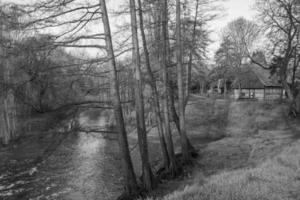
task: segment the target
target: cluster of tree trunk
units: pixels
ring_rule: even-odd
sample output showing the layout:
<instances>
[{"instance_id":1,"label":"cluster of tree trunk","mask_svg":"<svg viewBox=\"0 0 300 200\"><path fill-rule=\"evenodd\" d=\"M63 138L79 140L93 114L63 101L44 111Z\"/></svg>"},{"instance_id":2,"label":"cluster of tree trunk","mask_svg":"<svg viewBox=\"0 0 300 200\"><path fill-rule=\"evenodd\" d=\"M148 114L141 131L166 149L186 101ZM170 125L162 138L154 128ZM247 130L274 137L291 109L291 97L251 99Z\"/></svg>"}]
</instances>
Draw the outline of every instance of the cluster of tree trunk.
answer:
<instances>
[{"instance_id":1,"label":"cluster of tree trunk","mask_svg":"<svg viewBox=\"0 0 300 200\"><path fill-rule=\"evenodd\" d=\"M284 1L276 0L266 0L268 1L257 0L257 5L260 16L263 22L262 26L268 30L266 35L270 38L271 48L267 50L272 55L270 67L273 74L277 74L286 93L290 103L291 113L296 116L300 114L299 105L299 95L300 91L299 84L295 82L296 73L299 69L300 63L299 59L300 51L300 15L299 11L300 5L299 1L291 0Z\"/></svg>"},{"instance_id":2,"label":"cluster of tree trunk","mask_svg":"<svg viewBox=\"0 0 300 200\"><path fill-rule=\"evenodd\" d=\"M202 63L206 52L208 32L204 27L205 23L213 18L205 16L199 17L200 3L208 5L208 1L196 0L194 14L181 8L186 8L189 2L176 0L175 8L168 0L154 1L128 0L130 15L130 33L131 43L127 49L122 49L122 45L116 47L111 29L110 18L105 0L96 0L84 5L75 1L69 1L62 3L58 1L46 0L42 2L36 2L19 9L17 5L13 7L10 13L12 21L7 21L12 26L17 27L14 32L21 31L30 35L33 28L37 31L44 33L55 28L60 31L56 34L41 34L35 37L20 36L20 41L15 42L16 49L15 53L19 73L25 74L27 79L18 80L14 78L15 83L13 92L8 86L0 96L1 108L0 129L6 144L15 134L15 96L36 111L41 113L65 108L71 106L84 106L89 105L93 108L100 108L113 110L122 160L125 191L125 197L139 195L140 191L151 191L157 187L159 177L164 176L174 178L180 174L184 165L192 163L192 153L196 152L187 135L185 120L185 110L189 98L192 74L192 68L195 63ZM147 112L152 112L155 119L161 150L162 166L159 174L155 173L151 167L147 137L147 131L146 120ZM142 166L141 182L134 171L127 137L126 114L130 115L133 110L135 114L135 123ZM80 49L93 48L101 52L99 57L78 59L64 51L65 47ZM117 56L132 51L130 66L122 67L117 63ZM173 132L178 132L181 146L181 157L175 154ZM100 33L93 31L86 31L89 23L101 21L103 26ZM5 67L1 77L4 83L9 82L10 72ZM147 85L150 91L150 95L146 97L145 90ZM91 99L94 93L99 95L99 99ZM172 16L170 9L175 9L176 15ZM172 130L173 121L177 130ZM170 25L174 22L174 28ZM174 34L175 40L171 39ZM67 62L71 60L77 62Z\"/></svg>"},{"instance_id":3,"label":"cluster of tree trunk","mask_svg":"<svg viewBox=\"0 0 300 200\"><path fill-rule=\"evenodd\" d=\"M157 57L159 67L162 71L161 75L162 85L162 95L160 95L157 85L157 80L151 66L150 58L144 26L143 9L141 0L138 0L138 9L135 0L129 0L132 38L132 60L134 69L135 87L135 100L136 122L139 146L142 164L142 188L149 192L157 186L157 182L150 165L145 119L144 104L143 87L145 78L143 77L142 70L139 41L138 36L138 25L137 14L139 18L139 27L141 35L144 54L146 71L153 98L153 107L156 118L158 134L159 135L163 161L163 167L166 173L173 177L177 176L180 172L181 168L181 163L187 164L191 163L191 150L194 150L186 135L185 124L185 110L188 94L189 86L184 87L184 82L182 61L181 20L181 4L179 0L176 1L176 55L179 99L178 104L178 115L175 107L174 94L170 86L170 79L168 66L170 66L170 52L168 26L168 3L166 0L153 3L156 11L156 28L154 31L156 35L156 39L160 41L157 45L158 52ZM102 19L106 36L107 53L110 60L112 86L111 86L114 110L118 128L120 149L122 155L125 172L125 177L126 195L135 195L138 187L135 175L132 167L132 163L128 149L128 145L120 100L118 82L116 75L116 67L108 16L105 4L105 0L101 0ZM174 147L170 122L171 122L171 112L177 126L180 137L182 152L182 159L180 163L175 156Z\"/></svg>"},{"instance_id":4,"label":"cluster of tree trunk","mask_svg":"<svg viewBox=\"0 0 300 200\"><path fill-rule=\"evenodd\" d=\"M16 106L15 97L13 92L10 86L12 81L11 78L12 70L12 66L9 61L9 57L5 48L0 48L0 57L1 61L0 66L0 143L2 138L3 144L8 144L10 140L17 137L17 125ZM6 31L3 19L0 19L0 41L2 45L6 43L5 42L4 35L6 35ZM2 9L0 9L1 14Z\"/></svg>"},{"instance_id":5,"label":"cluster of tree trunk","mask_svg":"<svg viewBox=\"0 0 300 200\"><path fill-rule=\"evenodd\" d=\"M16 138L17 136L17 121L16 108L16 104L14 94L12 90L7 86L9 82L9 76L10 78L9 69L7 66L2 66L2 74L3 85L2 89L0 96L0 134L4 144L8 144L10 140Z\"/></svg>"}]
</instances>

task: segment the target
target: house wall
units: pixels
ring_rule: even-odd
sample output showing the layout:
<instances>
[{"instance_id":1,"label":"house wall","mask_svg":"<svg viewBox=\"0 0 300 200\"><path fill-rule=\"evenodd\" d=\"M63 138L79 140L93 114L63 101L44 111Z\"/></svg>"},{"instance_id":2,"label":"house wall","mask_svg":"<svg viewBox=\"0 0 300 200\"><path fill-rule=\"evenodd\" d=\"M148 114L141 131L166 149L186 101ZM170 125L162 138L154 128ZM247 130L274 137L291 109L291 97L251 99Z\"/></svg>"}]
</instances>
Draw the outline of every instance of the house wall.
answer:
<instances>
[{"instance_id":1,"label":"house wall","mask_svg":"<svg viewBox=\"0 0 300 200\"><path fill-rule=\"evenodd\" d=\"M242 98L259 98L263 99L263 89L244 89L238 90L240 89L234 89L234 98L237 99L241 97ZM241 96L240 94L241 92Z\"/></svg>"},{"instance_id":2,"label":"house wall","mask_svg":"<svg viewBox=\"0 0 300 200\"><path fill-rule=\"evenodd\" d=\"M239 89L234 89L234 99L238 99L239 97Z\"/></svg>"},{"instance_id":3,"label":"house wall","mask_svg":"<svg viewBox=\"0 0 300 200\"><path fill-rule=\"evenodd\" d=\"M241 97L242 98L250 98L250 94L249 91L250 93L249 89L240 89L242 90L238 89L234 89L234 98L237 99Z\"/></svg>"},{"instance_id":4,"label":"house wall","mask_svg":"<svg viewBox=\"0 0 300 200\"><path fill-rule=\"evenodd\" d=\"M274 100L279 99L284 96L283 94L283 90L280 88L266 88L265 91L265 99L268 100Z\"/></svg>"},{"instance_id":5,"label":"house wall","mask_svg":"<svg viewBox=\"0 0 300 200\"><path fill-rule=\"evenodd\" d=\"M255 98L259 100L264 100L264 89L255 89L254 93L255 91Z\"/></svg>"},{"instance_id":6,"label":"house wall","mask_svg":"<svg viewBox=\"0 0 300 200\"><path fill-rule=\"evenodd\" d=\"M241 89L242 96L241 97L242 98L254 98L260 100L273 100L280 99L282 95L281 95L283 91L279 88L266 88L265 90L263 89ZM234 99L239 99L240 97L240 91L239 89L234 89Z\"/></svg>"},{"instance_id":7,"label":"house wall","mask_svg":"<svg viewBox=\"0 0 300 200\"><path fill-rule=\"evenodd\" d=\"M250 98L250 94L248 89L242 89L241 92L241 96L245 98Z\"/></svg>"}]
</instances>

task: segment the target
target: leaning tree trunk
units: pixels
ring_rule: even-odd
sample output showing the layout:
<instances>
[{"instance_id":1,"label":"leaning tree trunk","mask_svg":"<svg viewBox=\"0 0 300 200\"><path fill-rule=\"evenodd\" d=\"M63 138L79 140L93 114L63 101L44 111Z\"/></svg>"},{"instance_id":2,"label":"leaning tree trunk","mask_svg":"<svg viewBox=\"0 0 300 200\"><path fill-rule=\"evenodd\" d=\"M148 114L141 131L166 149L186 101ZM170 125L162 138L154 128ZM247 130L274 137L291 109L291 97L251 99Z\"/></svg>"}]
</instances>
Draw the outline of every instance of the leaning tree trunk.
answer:
<instances>
[{"instance_id":1,"label":"leaning tree trunk","mask_svg":"<svg viewBox=\"0 0 300 200\"><path fill-rule=\"evenodd\" d=\"M180 0L176 0L176 50L177 68L177 72L178 92L178 108L179 112L180 130L180 139L181 143L182 157L183 163L190 163L191 161L191 157L189 153L188 144L185 126L185 100L184 96L183 75L182 59L181 36L181 9Z\"/></svg>"},{"instance_id":2,"label":"leaning tree trunk","mask_svg":"<svg viewBox=\"0 0 300 200\"><path fill-rule=\"evenodd\" d=\"M146 130L144 111L144 100L142 88L141 66L139 49L137 29L137 25L135 0L130 0L131 25L132 34L133 52L133 62L135 69L135 106L136 110L137 130L140 151L142 163L142 178L143 186L148 192L155 188L155 182L153 174L150 166L148 148Z\"/></svg>"},{"instance_id":3,"label":"leaning tree trunk","mask_svg":"<svg viewBox=\"0 0 300 200\"><path fill-rule=\"evenodd\" d=\"M134 172L128 145L127 135L123 116L120 98L119 85L117 75L117 71L112 41L110 28L108 15L105 0L100 0L100 4L102 13L102 18L103 26L105 34L105 38L107 53L109 60L109 65L111 69L111 74L110 72L111 80L111 98L113 106L114 113L116 120L116 124L118 132L118 138L119 142L120 154L122 157L122 162L124 170L125 187L125 195L136 195L138 190L136 179Z\"/></svg>"},{"instance_id":4,"label":"leaning tree trunk","mask_svg":"<svg viewBox=\"0 0 300 200\"><path fill-rule=\"evenodd\" d=\"M164 137L163 128L163 119L160 111L159 96L159 95L156 84L156 80L153 74L150 63L150 59L149 52L147 47L147 43L144 28L144 22L143 17L141 0L138 0L139 10L139 14L140 30L142 38L144 53L145 54L146 66L147 72L150 79L150 82L151 92L153 96L154 110L156 118L157 125L162 153L163 162L165 169L166 167L167 170L169 161L168 154L166 144Z\"/></svg>"},{"instance_id":5,"label":"leaning tree trunk","mask_svg":"<svg viewBox=\"0 0 300 200\"><path fill-rule=\"evenodd\" d=\"M168 38L167 36L168 22L167 24L168 17L167 0L162 0L161 3L161 41L161 50L160 63L162 71L163 87L163 105L164 119L165 131L164 129L165 138L167 145L168 152L170 164L169 162L169 172L170 172L172 176L176 176L178 172L178 164L177 164L175 155L174 150L173 143L170 126L169 105L168 92L169 94L168 83L168 73L167 68L168 64L167 57L167 42Z\"/></svg>"}]
</instances>

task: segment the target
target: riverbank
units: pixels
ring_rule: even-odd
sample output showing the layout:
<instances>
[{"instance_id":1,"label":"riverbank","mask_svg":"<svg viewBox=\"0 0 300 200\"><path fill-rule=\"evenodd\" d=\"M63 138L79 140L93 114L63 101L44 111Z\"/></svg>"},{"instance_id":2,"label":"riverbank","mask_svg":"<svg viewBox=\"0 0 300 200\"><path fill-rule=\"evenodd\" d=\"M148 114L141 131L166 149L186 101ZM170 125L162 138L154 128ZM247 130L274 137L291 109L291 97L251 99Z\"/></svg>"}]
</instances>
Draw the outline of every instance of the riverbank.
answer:
<instances>
[{"instance_id":1,"label":"riverbank","mask_svg":"<svg viewBox=\"0 0 300 200\"><path fill-rule=\"evenodd\" d=\"M299 122L290 120L287 116L285 105L269 103L253 102L231 102L227 100L215 100L193 96L187 107L187 132L192 143L199 153L199 157L195 159L195 166L186 168L184 174L174 180L162 180L157 189L148 195L155 199L189 199L189 197L199 199L199 190L210 199L228 198L233 196L226 196L236 194L239 200L239 193L233 191L242 191L248 188L239 188L238 186L245 183L251 188L272 180L265 176L272 176L286 180L286 176L279 176L276 172L293 176L300 171L297 165L298 140L300 131ZM117 139L113 137L105 137L98 133L66 132L60 133L54 131L39 136L35 135L0 150L0 197L7 200L16 199L65 199L69 200L84 199L92 199L107 200L116 199L122 192L121 168ZM150 157L153 169L158 170L161 162L159 140L155 126L149 129L148 137ZM140 174L141 165L136 133L132 131L128 136L133 163L138 178ZM174 145L176 153L180 153L180 141L174 125L173 126ZM290 184L285 184L293 191L288 191L292 196L297 194L292 188L297 185L297 175ZM91 120L84 117L85 121L95 125L100 118L93 116ZM270 175L267 169L272 166L276 167ZM44 158L35 164L37 158ZM215 196L220 193L225 195ZM227 186L229 180L231 184ZM46 148L52 146L52 149Z\"/></svg>"},{"instance_id":2,"label":"riverbank","mask_svg":"<svg viewBox=\"0 0 300 200\"><path fill-rule=\"evenodd\" d=\"M159 189L157 193L154 192L153 197L148 199L181 200L203 199L207 200L258 199L298 199L300 195L298 188L300 187L299 171L300 167L299 163L300 145L299 141L300 137L300 122L296 120L290 119L287 115L287 108L284 104L257 102L231 102L228 107L228 115L221 128L219 124L215 124L213 120L209 122L213 129L220 130L216 135L221 134L219 139L215 141L211 141L202 146L197 145L198 142L191 140L199 150L200 156L195 160L196 164L193 168L190 176L178 181L176 188L161 186L169 192L164 192L164 189ZM201 111L199 102L188 108L187 113L188 128L193 127L193 130L199 130L199 135L206 135L208 130L202 128L206 121L202 121ZM216 101L215 106L223 107L221 101ZM196 120L192 125L189 120ZM220 109L214 109L215 113ZM194 115L190 115L191 110Z\"/></svg>"}]
</instances>

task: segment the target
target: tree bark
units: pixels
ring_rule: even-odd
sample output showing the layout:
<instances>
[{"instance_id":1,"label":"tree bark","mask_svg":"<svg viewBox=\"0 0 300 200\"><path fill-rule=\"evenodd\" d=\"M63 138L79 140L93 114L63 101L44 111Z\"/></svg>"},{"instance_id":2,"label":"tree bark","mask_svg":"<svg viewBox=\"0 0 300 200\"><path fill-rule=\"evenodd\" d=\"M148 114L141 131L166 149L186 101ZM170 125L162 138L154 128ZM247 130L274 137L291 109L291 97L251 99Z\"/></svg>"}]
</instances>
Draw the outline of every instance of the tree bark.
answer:
<instances>
[{"instance_id":1,"label":"tree bark","mask_svg":"<svg viewBox=\"0 0 300 200\"><path fill-rule=\"evenodd\" d=\"M177 69L177 73L178 93L178 108L179 112L180 130L180 136L182 156L183 163L190 163L191 161L191 157L189 153L187 137L185 127L185 99L184 95L183 76L182 58L181 27L181 9L180 0L176 0L176 49Z\"/></svg>"},{"instance_id":2,"label":"tree bark","mask_svg":"<svg viewBox=\"0 0 300 200\"><path fill-rule=\"evenodd\" d=\"M148 52L146 37L144 29L144 22L143 17L141 0L138 0L139 10L139 16L140 28L142 39L144 52L145 56L147 73L150 79L150 82L151 92L153 96L154 110L156 118L157 125L159 136L162 153L163 163L163 164L166 170L168 167L169 160L168 155L166 144L164 137L163 128L163 119L160 111L159 96L159 95L156 84L156 80L154 76L151 68L150 61L149 50Z\"/></svg>"},{"instance_id":3,"label":"tree bark","mask_svg":"<svg viewBox=\"0 0 300 200\"><path fill-rule=\"evenodd\" d=\"M169 106L169 102L168 95L169 91L168 86L169 88L168 79L168 73L167 69L168 63L167 55L168 57L167 50L167 44L168 36L167 38L168 21L168 17L167 0L162 0L161 3L161 41L161 46L160 51L161 49L160 63L162 71L163 87L163 101L164 123L164 129L165 138L167 146L169 158L169 167L168 169L171 175L171 176L175 177L178 173L178 165L176 161L174 150L173 143L170 126Z\"/></svg>"},{"instance_id":4,"label":"tree bark","mask_svg":"<svg viewBox=\"0 0 300 200\"><path fill-rule=\"evenodd\" d=\"M172 116L172 120L174 121L177 131L180 137L181 137L180 121L175 106L174 91L172 87L171 88L171 84L169 81L170 97L170 111ZM189 152L196 152L195 148L194 148L189 139L188 137L187 140L188 144Z\"/></svg>"},{"instance_id":5,"label":"tree bark","mask_svg":"<svg viewBox=\"0 0 300 200\"><path fill-rule=\"evenodd\" d=\"M136 110L137 130L139 145L140 152L142 163L142 180L144 189L150 191L154 189L155 185L154 177L151 168L149 160L148 145L147 140L145 120L144 107L144 100L142 88L142 81L140 56L138 38L137 25L135 0L130 0L131 25L132 34L133 52L133 62L135 70L135 99L136 103L135 106Z\"/></svg>"},{"instance_id":6,"label":"tree bark","mask_svg":"<svg viewBox=\"0 0 300 200\"><path fill-rule=\"evenodd\" d=\"M202 81L201 87L201 91L200 94L203 95L205 91L204 92L205 85L205 81Z\"/></svg>"},{"instance_id":7,"label":"tree bark","mask_svg":"<svg viewBox=\"0 0 300 200\"><path fill-rule=\"evenodd\" d=\"M134 172L131 158L128 146L127 134L126 132L124 120L122 110L120 98L119 85L117 75L117 71L114 53L108 16L105 0L99 0L101 8L102 14L102 18L103 26L105 34L105 39L108 57L109 57L109 65L111 69L111 74L110 72L111 80L111 95L113 106L114 113L116 120L116 124L118 132L118 137L120 152L121 157L122 155L122 162L124 170L125 187L125 194L130 195L136 195L138 190L136 179Z\"/></svg>"},{"instance_id":8,"label":"tree bark","mask_svg":"<svg viewBox=\"0 0 300 200\"><path fill-rule=\"evenodd\" d=\"M227 93L227 81L228 80L224 79L224 84L223 82L224 86L224 97L226 97Z\"/></svg>"},{"instance_id":9,"label":"tree bark","mask_svg":"<svg viewBox=\"0 0 300 200\"><path fill-rule=\"evenodd\" d=\"M192 68L193 56L194 45L196 37L196 30L198 14L199 2L199 0L196 0L196 5L195 16L194 20L193 29L191 45L189 55L188 66L187 71L187 75L186 90L185 88L186 93L185 106L186 106L190 94L191 80L191 72Z\"/></svg>"},{"instance_id":10,"label":"tree bark","mask_svg":"<svg viewBox=\"0 0 300 200\"><path fill-rule=\"evenodd\" d=\"M12 70L9 62L8 59L10 59L8 55L8 58L5 58L0 67L2 68L0 72L1 78L4 84L2 85L3 91L1 91L0 96L0 102L1 110L0 108L1 113L0 118L1 116L0 123L0 135L2 135L4 144L8 144L11 140L11 139L15 139L17 136L17 126L16 121L17 123L16 106L15 97L12 89L8 87L11 80L11 70ZM2 50L4 54L5 56L5 50ZM2 30L0 30L0 35L2 32Z\"/></svg>"}]
</instances>

